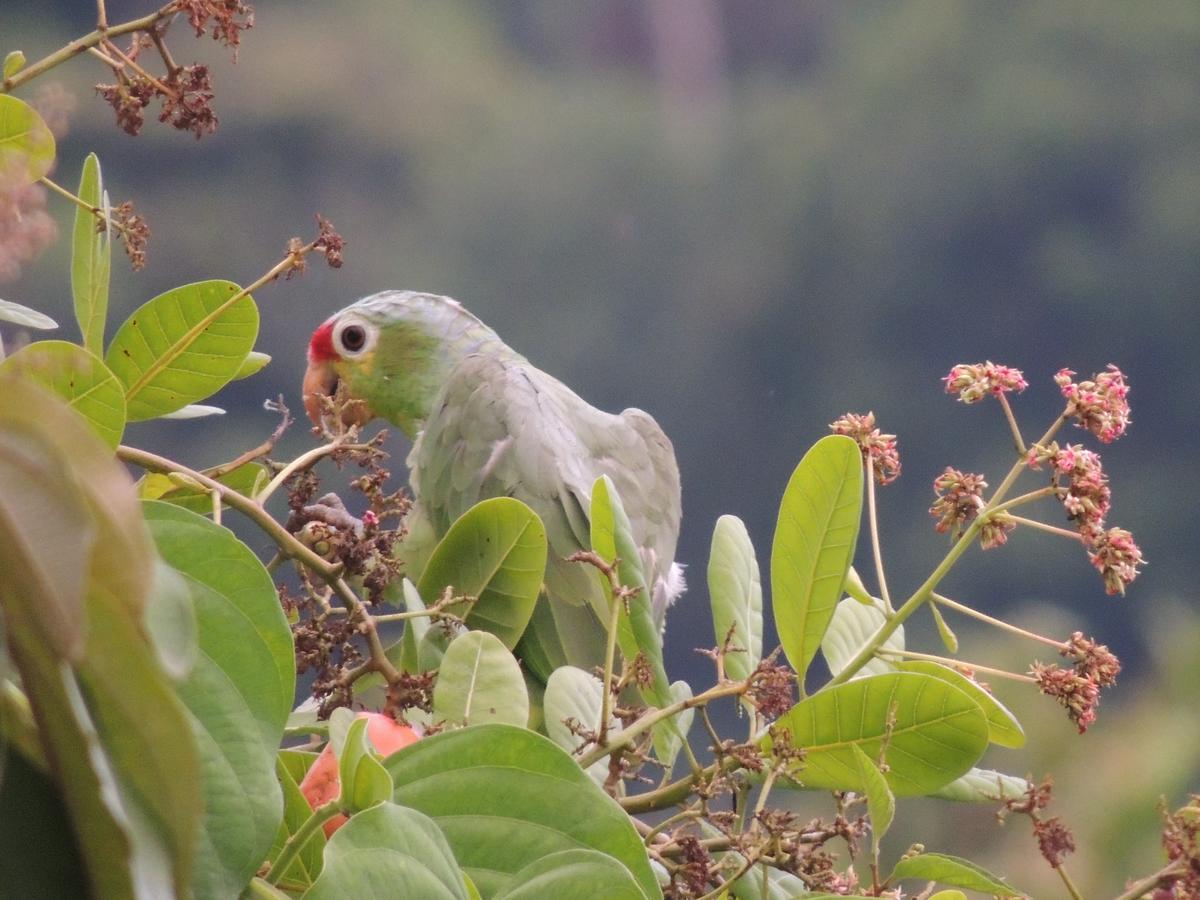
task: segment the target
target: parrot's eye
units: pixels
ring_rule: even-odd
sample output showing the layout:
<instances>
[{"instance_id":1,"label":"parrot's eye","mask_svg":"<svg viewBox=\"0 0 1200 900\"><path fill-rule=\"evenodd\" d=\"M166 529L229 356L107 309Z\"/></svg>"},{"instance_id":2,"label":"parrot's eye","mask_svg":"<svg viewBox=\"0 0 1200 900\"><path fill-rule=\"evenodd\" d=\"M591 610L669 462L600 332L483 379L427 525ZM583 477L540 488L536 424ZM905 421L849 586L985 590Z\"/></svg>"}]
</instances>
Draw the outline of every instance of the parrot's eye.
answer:
<instances>
[{"instance_id":1,"label":"parrot's eye","mask_svg":"<svg viewBox=\"0 0 1200 900\"><path fill-rule=\"evenodd\" d=\"M372 342L373 335L366 324L359 321L351 321L335 329L334 334L335 345L339 352L347 356L356 356L368 350Z\"/></svg>"}]
</instances>

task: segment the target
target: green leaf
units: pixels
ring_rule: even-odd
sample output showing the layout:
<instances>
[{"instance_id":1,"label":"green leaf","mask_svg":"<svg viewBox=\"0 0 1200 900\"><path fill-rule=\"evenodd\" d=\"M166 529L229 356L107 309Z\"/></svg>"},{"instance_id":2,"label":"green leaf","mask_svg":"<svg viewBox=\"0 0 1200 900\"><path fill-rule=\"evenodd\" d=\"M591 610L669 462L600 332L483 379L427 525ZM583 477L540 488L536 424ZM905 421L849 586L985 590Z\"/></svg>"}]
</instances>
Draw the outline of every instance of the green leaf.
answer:
<instances>
[{"instance_id":1,"label":"green leaf","mask_svg":"<svg viewBox=\"0 0 1200 900\"><path fill-rule=\"evenodd\" d=\"M967 900L966 895L957 890L942 890L930 896L929 900Z\"/></svg>"},{"instance_id":2,"label":"green leaf","mask_svg":"<svg viewBox=\"0 0 1200 900\"><path fill-rule=\"evenodd\" d=\"M543 736L515 726L486 725L445 732L423 739L384 760L396 786L395 802L426 812L440 825L458 861L486 899L511 884L513 876L530 863L556 851L587 847L613 857L629 869L646 897L661 897L642 843L627 814L589 778L572 757Z\"/></svg>"},{"instance_id":3,"label":"green leaf","mask_svg":"<svg viewBox=\"0 0 1200 900\"><path fill-rule=\"evenodd\" d=\"M239 380L252 376L264 368L272 359L271 355L256 351L251 351L247 356L242 365L234 377L234 380Z\"/></svg>"},{"instance_id":4,"label":"green leaf","mask_svg":"<svg viewBox=\"0 0 1200 900\"><path fill-rule=\"evenodd\" d=\"M190 404L172 412L164 414L158 418L170 420L185 420L215 416L225 414L227 410L215 406L199 404Z\"/></svg>"},{"instance_id":5,"label":"green leaf","mask_svg":"<svg viewBox=\"0 0 1200 900\"><path fill-rule=\"evenodd\" d=\"M952 654L957 654L959 646L957 636L947 622L946 622L940 609L936 602L930 602L928 605L934 619L937 630L942 641L948 652Z\"/></svg>"},{"instance_id":6,"label":"green leaf","mask_svg":"<svg viewBox=\"0 0 1200 900\"><path fill-rule=\"evenodd\" d=\"M433 718L454 726L490 723L494 722L525 726L529 716L529 701L520 667L513 655L495 635L479 631L469 631L453 639L444 654L433 693Z\"/></svg>"},{"instance_id":7,"label":"green leaf","mask_svg":"<svg viewBox=\"0 0 1200 900\"><path fill-rule=\"evenodd\" d=\"M177 484L165 475L148 472L137 484L139 498L146 500L159 500L184 508L201 515L212 515L213 503L211 493L191 487ZM248 497L252 496L256 487L267 474L266 469L259 463L250 461L214 479Z\"/></svg>"},{"instance_id":8,"label":"green leaf","mask_svg":"<svg viewBox=\"0 0 1200 900\"><path fill-rule=\"evenodd\" d=\"M830 435L817 442L804 456L794 471L783 494L772 548L771 567L772 601L779 638L802 686L804 677L833 615L854 553L861 516L863 481L863 463L857 443L844 435Z\"/></svg>"},{"instance_id":9,"label":"green leaf","mask_svg":"<svg viewBox=\"0 0 1200 900\"><path fill-rule=\"evenodd\" d=\"M895 867L887 880L914 879L932 881L998 896L1012 897L1023 896L1022 892L1015 890L1002 879L974 863L964 859L936 853L924 853L901 860Z\"/></svg>"},{"instance_id":10,"label":"green leaf","mask_svg":"<svg viewBox=\"0 0 1200 900\"><path fill-rule=\"evenodd\" d=\"M3 61L2 72L4 79L10 78L23 68L26 62L26 58L23 52L19 50L14 50L6 54Z\"/></svg>"},{"instance_id":11,"label":"green leaf","mask_svg":"<svg viewBox=\"0 0 1200 900\"><path fill-rule=\"evenodd\" d=\"M360 812L390 799L392 792L392 782L389 774L374 754L367 736L368 719L358 718L352 721L338 752L339 774L341 789L341 803L344 809L352 813Z\"/></svg>"},{"instance_id":12,"label":"green leaf","mask_svg":"<svg viewBox=\"0 0 1200 900\"><path fill-rule=\"evenodd\" d=\"M315 758L315 754L300 754L294 751L282 751L276 761L275 773L281 788L284 800L284 815L272 847L266 858L274 861L288 839L297 832L312 814L312 809L298 787L307 765ZM294 861L281 875L281 881L290 884L297 884L306 888L312 884L320 873L322 865L322 857L326 841L323 830L317 829L301 848Z\"/></svg>"},{"instance_id":13,"label":"green leaf","mask_svg":"<svg viewBox=\"0 0 1200 900\"><path fill-rule=\"evenodd\" d=\"M570 719L592 732L598 732L602 710L603 687L599 678L577 667L562 666L552 672L547 682L543 701L546 733L561 749L574 756L586 740L571 730L566 723ZM604 785L608 775L608 758L593 763L586 771L598 785ZM619 729L619 721L610 716L609 729Z\"/></svg>"},{"instance_id":14,"label":"green leaf","mask_svg":"<svg viewBox=\"0 0 1200 900\"><path fill-rule=\"evenodd\" d=\"M5 360L0 369L18 371L37 381L60 396L89 423L110 449L116 449L125 429L126 412L123 386L100 358L75 344L55 340L32 343Z\"/></svg>"},{"instance_id":15,"label":"green leaf","mask_svg":"<svg viewBox=\"0 0 1200 900\"><path fill-rule=\"evenodd\" d=\"M662 708L671 704L670 682L664 669L660 633L654 622L647 584L641 566L640 552L632 537L631 526L615 487L608 476L602 476L593 483L590 511L590 537L593 551L609 562L618 559L618 580L623 587L635 588L638 592L619 613L617 642L623 656L630 661L639 653L643 654L652 674L651 686L642 690L643 696L652 705ZM614 603L611 584L603 573L597 572L608 604Z\"/></svg>"},{"instance_id":16,"label":"green leaf","mask_svg":"<svg viewBox=\"0 0 1200 900\"><path fill-rule=\"evenodd\" d=\"M737 652L727 653L724 662L726 675L735 680L744 680L755 670L762 657L762 592L759 569L754 550L744 523L733 515L723 515L717 521L712 538L707 575L716 645L721 646L728 636Z\"/></svg>"},{"instance_id":17,"label":"green leaf","mask_svg":"<svg viewBox=\"0 0 1200 900\"><path fill-rule=\"evenodd\" d=\"M196 661L199 653L198 630L195 613L191 603L191 593L188 584L176 570L157 558L154 567L154 577L145 612L145 622L160 665L173 678L180 680L186 678Z\"/></svg>"},{"instance_id":18,"label":"green leaf","mask_svg":"<svg viewBox=\"0 0 1200 900\"><path fill-rule=\"evenodd\" d=\"M75 314L82 334L84 347L97 356L102 356L108 303L111 265L111 237L106 221L99 231L97 218L92 212L76 206L72 238L71 282ZM79 199L96 210L103 207L103 185L98 158L91 152L85 160L78 192Z\"/></svg>"},{"instance_id":19,"label":"green leaf","mask_svg":"<svg viewBox=\"0 0 1200 900\"><path fill-rule=\"evenodd\" d=\"M695 714L695 708L688 708L676 714L666 721L652 727L656 755L668 773L672 770L675 761L691 728ZM693 693L689 683L681 680L671 684L671 704L693 697Z\"/></svg>"},{"instance_id":20,"label":"green leaf","mask_svg":"<svg viewBox=\"0 0 1200 900\"><path fill-rule=\"evenodd\" d=\"M777 720L775 728L790 731L792 744L805 750L804 760L787 773L808 788L864 790L852 748L856 744L870 759L883 759L887 764L886 780L896 796L928 795L968 771L984 752L988 742L988 723L982 709L969 695L947 682L918 673L896 672L858 679L822 691L800 702ZM772 740L768 735L762 742L765 751L771 752ZM886 738L886 752L880 753Z\"/></svg>"},{"instance_id":21,"label":"green leaf","mask_svg":"<svg viewBox=\"0 0 1200 900\"><path fill-rule=\"evenodd\" d=\"M874 606L878 601L868 591L854 567L849 566L843 588L846 594L853 599L867 606Z\"/></svg>"},{"instance_id":22,"label":"green leaf","mask_svg":"<svg viewBox=\"0 0 1200 900\"><path fill-rule=\"evenodd\" d=\"M201 801L196 785L198 762L186 718L144 635L143 615L153 562L153 547L141 520L130 477L85 423L58 398L26 378L0 377L0 572L0 605L4 610L6 640L37 721L42 744L56 763L53 774L74 828L93 892L102 896L130 894L135 882L151 893L184 890L190 872Z\"/></svg>"},{"instance_id":23,"label":"green leaf","mask_svg":"<svg viewBox=\"0 0 1200 900\"><path fill-rule=\"evenodd\" d=\"M644 900L645 895L627 868L611 856L588 849L573 849L553 853L532 862L515 874L508 887L495 896L496 900L542 900L547 897L556 900Z\"/></svg>"},{"instance_id":24,"label":"green leaf","mask_svg":"<svg viewBox=\"0 0 1200 900\"><path fill-rule=\"evenodd\" d=\"M56 151L55 140L50 130L41 117L33 107L8 94L0 94L0 172L5 172L8 177L18 177L23 184L31 184L47 174L53 167Z\"/></svg>"},{"instance_id":25,"label":"green leaf","mask_svg":"<svg viewBox=\"0 0 1200 900\"><path fill-rule=\"evenodd\" d=\"M435 602L447 587L452 586L455 593L478 598L465 619L468 627L493 633L510 650L516 645L532 614L544 576L547 552L545 530L539 518L528 506L512 498L500 497L482 501L471 508L454 523L436 547L419 580L418 593L429 603Z\"/></svg>"},{"instance_id":26,"label":"green leaf","mask_svg":"<svg viewBox=\"0 0 1200 900\"><path fill-rule=\"evenodd\" d=\"M468 895L452 851L435 823L420 812L390 803L382 803L354 816L336 832L326 845L322 872L310 890L303 895L305 900L343 900L348 897L375 898L411 897L432 900L467 900Z\"/></svg>"},{"instance_id":27,"label":"green leaf","mask_svg":"<svg viewBox=\"0 0 1200 900\"><path fill-rule=\"evenodd\" d=\"M895 811L895 799L882 772L857 744L852 744L853 752L868 803L868 811L870 816L873 853L877 860L880 843L893 822Z\"/></svg>"},{"instance_id":28,"label":"green leaf","mask_svg":"<svg viewBox=\"0 0 1200 900\"><path fill-rule=\"evenodd\" d=\"M795 875L769 866L757 865L738 878L730 887L730 895L738 900L791 900L800 896L810 900L806 884ZM733 857L741 866L747 861L741 854L733 853ZM766 872L766 894L763 893L764 867Z\"/></svg>"},{"instance_id":29,"label":"green leaf","mask_svg":"<svg viewBox=\"0 0 1200 900\"><path fill-rule=\"evenodd\" d=\"M193 715L193 728L200 745L205 812L203 835L193 888L197 896L236 895L254 874L272 846L283 812L283 799L275 774L275 755L294 697L294 660L291 635L270 577L255 555L227 529L191 512L163 502L145 501L142 509L161 555L187 582L198 622L200 658L178 692Z\"/></svg>"},{"instance_id":30,"label":"green leaf","mask_svg":"<svg viewBox=\"0 0 1200 900\"><path fill-rule=\"evenodd\" d=\"M211 280L182 286L155 297L136 310L117 331L108 350L106 361L125 387L130 421L154 418L209 397L236 376L257 338L259 319L257 308L249 295L237 297L242 289L229 281Z\"/></svg>"},{"instance_id":31,"label":"green leaf","mask_svg":"<svg viewBox=\"0 0 1200 900\"><path fill-rule=\"evenodd\" d=\"M418 673L418 648L420 640L430 628L429 617L416 617L405 621L398 666L406 673ZM406 611L411 612L422 611L426 608L418 591L409 579L403 578L401 586Z\"/></svg>"},{"instance_id":32,"label":"green leaf","mask_svg":"<svg viewBox=\"0 0 1200 900\"><path fill-rule=\"evenodd\" d=\"M0 300L0 321L8 321L26 327L41 330L52 330L58 327L57 322L45 314L24 305L10 301Z\"/></svg>"},{"instance_id":33,"label":"green leaf","mask_svg":"<svg viewBox=\"0 0 1200 900\"><path fill-rule=\"evenodd\" d=\"M1012 713L991 694L972 679L946 666L928 660L906 660L895 664L896 670L916 672L944 680L962 690L974 699L986 714L989 728L989 738L991 742L1009 748L1019 748L1025 744L1025 735L1020 724Z\"/></svg>"},{"instance_id":34,"label":"green leaf","mask_svg":"<svg viewBox=\"0 0 1200 900\"><path fill-rule=\"evenodd\" d=\"M829 626L821 640L820 646L831 673L837 676L886 620L880 601L874 600L872 606L866 606L854 599L846 598L838 603ZM859 669L856 678L889 672L895 668L891 662L885 659L873 658ZM904 628L901 624L884 643L881 650L903 650L905 646Z\"/></svg>"},{"instance_id":35,"label":"green leaf","mask_svg":"<svg viewBox=\"0 0 1200 900\"><path fill-rule=\"evenodd\" d=\"M0 743L0 844L5 849L0 855L0 882L6 895L15 898L68 898L89 896L89 883L67 810L48 774L34 766L10 744Z\"/></svg>"},{"instance_id":36,"label":"green leaf","mask_svg":"<svg viewBox=\"0 0 1200 900\"><path fill-rule=\"evenodd\" d=\"M937 798L959 802L984 803L992 803L1004 800L1016 800L1026 795L1032 785L1025 779L991 770L973 768L965 774L930 795Z\"/></svg>"}]
</instances>

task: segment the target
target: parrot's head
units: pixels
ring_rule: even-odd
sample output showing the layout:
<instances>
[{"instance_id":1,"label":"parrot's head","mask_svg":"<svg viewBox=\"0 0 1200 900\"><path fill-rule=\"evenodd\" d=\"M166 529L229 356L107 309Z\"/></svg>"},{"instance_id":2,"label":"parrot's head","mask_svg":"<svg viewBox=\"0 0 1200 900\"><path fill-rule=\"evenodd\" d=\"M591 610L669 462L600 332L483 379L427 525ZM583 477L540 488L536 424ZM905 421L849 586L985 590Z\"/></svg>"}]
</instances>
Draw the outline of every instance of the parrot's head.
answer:
<instances>
[{"instance_id":1,"label":"parrot's head","mask_svg":"<svg viewBox=\"0 0 1200 900\"><path fill-rule=\"evenodd\" d=\"M333 396L340 386L349 403L342 413L345 424L363 424L376 417L386 418L412 438L428 416L436 396L450 371L464 356L500 338L452 298L408 291L385 291L360 300L331 316L314 331L308 347L308 365L302 385L305 410L314 424L319 424L325 408L324 398Z\"/></svg>"}]
</instances>

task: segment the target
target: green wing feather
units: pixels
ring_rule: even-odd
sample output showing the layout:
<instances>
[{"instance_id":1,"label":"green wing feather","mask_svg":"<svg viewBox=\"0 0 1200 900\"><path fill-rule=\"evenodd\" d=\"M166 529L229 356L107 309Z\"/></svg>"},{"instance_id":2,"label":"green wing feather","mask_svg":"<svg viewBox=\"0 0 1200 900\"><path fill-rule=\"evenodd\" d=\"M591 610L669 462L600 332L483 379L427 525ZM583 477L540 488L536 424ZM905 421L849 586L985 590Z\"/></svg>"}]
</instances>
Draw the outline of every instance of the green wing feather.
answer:
<instances>
[{"instance_id":1,"label":"green wing feather","mask_svg":"<svg viewBox=\"0 0 1200 900\"><path fill-rule=\"evenodd\" d=\"M665 578L673 560L680 519L679 476L671 443L649 414L631 408L616 416L593 408L561 383L514 353L470 354L451 371L409 456L412 487L417 500L416 516L427 534L442 535L454 520L482 498L511 495L530 506L543 520L550 546L544 597L523 640L526 661L543 680L559 664L591 666L602 662L604 600L593 569L564 559L589 545L590 487L599 475L608 474L619 491L645 559L649 582ZM404 554L411 567L427 553L416 541Z\"/></svg>"}]
</instances>

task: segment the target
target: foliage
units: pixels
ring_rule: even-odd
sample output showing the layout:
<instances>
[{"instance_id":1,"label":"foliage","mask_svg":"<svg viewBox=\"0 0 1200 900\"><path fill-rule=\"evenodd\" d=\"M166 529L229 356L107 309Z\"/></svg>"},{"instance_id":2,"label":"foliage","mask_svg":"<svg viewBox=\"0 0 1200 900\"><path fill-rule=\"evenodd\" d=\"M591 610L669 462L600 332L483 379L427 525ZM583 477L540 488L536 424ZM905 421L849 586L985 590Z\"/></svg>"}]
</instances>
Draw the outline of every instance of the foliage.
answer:
<instances>
[{"instance_id":1,"label":"foliage","mask_svg":"<svg viewBox=\"0 0 1200 900\"><path fill-rule=\"evenodd\" d=\"M893 604L883 565L875 492L900 474L895 436L880 434L872 416L845 415L800 461L783 491L770 560L771 605L782 647L764 655L762 586L753 546L738 519L718 520L708 566L715 640L711 686L671 682L631 524L611 478L594 483L588 511L591 547L573 560L594 570L607 605L607 654L598 676L565 666L537 685L512 654L534 613L547 558L546 530L531 509L508 497L473 506L441 538L416 585L404 580L392 551L407 527L405 498L386 494L379 439L363 441L333 397L321 444L288 462L271 458L289 416L266 441L206 471L121 443L128 422L206 414L200 402L269 361L253 350L260 314L252 292L302 269L310 252L339 267L343 242L324 219L314 240L290 242L281 261L248 287L217 279L176 287L140 305L106 342L112 236L119 235L135 267L145 258L145 223L107 201L97 157L86 157L77 195L47 180L56 151L47 123L11 91L75 54L71 47L31 65L10 54L0 101L0 175L23 187L37 180L76 202L70 275L81 342L39 341L0 365L0 601L4 643L0 666L0 821L35 815L66 860L40 868L0 861L2 882L34 897L75 878L100 897L346 896L533 897L900 896L916 882L1017 897L1009 881L964 858L885 844L911 796L993 804L1031 819L1040 853L1075 895L1065 863L1075 841L1059 817L1046 815L1050 786L978 768L988 745L1020 746L1024 730L974 674L1020 681L1056 699L1083 733L1120 666L1107 649L1077 632L1064 641L1027 632L936 591L971 546L1001 547L1014 527L1051 533L1080 545L1112 594L1125 592L1142 560L1130 533L1107 525L1110 492L1095 452L1053 439L1072 420L1107 444L1128 425L1127 385L1116 367L1085 381L1064 368L1054 378L1066 404L1039 440L1026 445L1006 394L1026 388L1021 372L989 363L954 367L945 386L967 403L995 398L1012 430L1013 465L990 496L983 476L947 468L930 512L953 541L943 560L901 603ZM100 87L126 131L139 131L144 107L157 98L165 121L200 138L217 127L203 66L177 67L163 41L173 16L235 48L253 16L245 3L177 0L134 22L104 27L83 39L113 70L117 83ZM945 643L955 645L939 607L1055 648L1069 665L1031 663L1028 674L907 649L902 625L921 609L935 610ZM1167 863L1121 896L1191 889L1198 858L1194 806L1165 818ZM425 736L385 756L378 752L366 721L343 708L372 696L385 715L417 725ZM307 734L333 749L338 793L310 805L302 786L313 756L293 746ZM323 460L363 467L353 485L367 509L357 518L340 499L315 498ZM779 799L784 792L829 792L829 815L804 823ZM878 598L851 571L865 509ZM709 712L724 702L743 711L748 733L742 742L720 736ZM1043 499L1062 503L1069 530L1013 512ZM5 302L0 319L27 327L55 327L35 310ZM243 514L257 534L249 544L221 523L227 509ZM297 672L316 670L310 698L293 711ZM1044 486L1010 497L1018 478L1042 466ZM158 79L136 59L153 47L166 70ZM289 494L285 521L266 508L278 490ZM831 675L810 692L818 649ZM405 609L388 611L398 582ZM122 462L146 471L136 485ZM271 542L266 562L251 546ZM128 53L113 40L132 33Z\"/></svg>"}]
</instances>

